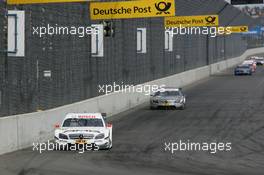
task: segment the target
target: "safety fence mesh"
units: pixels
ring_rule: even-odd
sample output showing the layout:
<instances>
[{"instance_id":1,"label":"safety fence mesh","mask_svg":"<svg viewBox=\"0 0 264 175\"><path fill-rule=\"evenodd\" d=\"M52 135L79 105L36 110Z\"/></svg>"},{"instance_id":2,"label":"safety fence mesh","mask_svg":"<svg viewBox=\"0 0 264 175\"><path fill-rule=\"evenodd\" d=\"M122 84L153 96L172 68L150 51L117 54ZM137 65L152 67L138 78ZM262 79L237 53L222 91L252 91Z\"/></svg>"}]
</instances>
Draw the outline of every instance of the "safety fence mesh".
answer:
<instances>
[{"instance_id":1,"label":"safety fence mesh","mask_svg":"<svg viewBox=\"0 0 264 175\"><path fill-rule=\"evenodd\" d=\"M250 48L260 46L254 38L250 38L237 34L218 36L214 38L202 35L175 35L174 40L173 52L164 52L164 23L162 18L113 20L115 28L115 37L105 37L104 46L104 58L96 58L91 56L91 40L89 35L82 38L75 36L45 36L40 38L33 35L32 26L60 25L63 26L88 26L98 22L89 20L89 2L85 3L45 4L10 6L8 8L4 2L0 2L0 49L5 51L6 47L7 24L6 9L12 9L25 10L26 16L26 56L22 58L12 57L7 57L5 52L0 52L0 115L2 116L25 113L40 110L44 110L94 97L100 95L98 91L98 85L113 84L113 82L127 84L137 84L149 81L203 66L240 55L248 48L248 44L250 41ZM249 24L253 27L258 22L221 0L176 0L176 15L201 15L218 14L220 17L220 25L240 25ZM147 27L147 54L137 54L136 49L136 29L140 27ZM43 72L47 70L51 70L51 77L44 77Z\"/></svg>"}]
</instances>

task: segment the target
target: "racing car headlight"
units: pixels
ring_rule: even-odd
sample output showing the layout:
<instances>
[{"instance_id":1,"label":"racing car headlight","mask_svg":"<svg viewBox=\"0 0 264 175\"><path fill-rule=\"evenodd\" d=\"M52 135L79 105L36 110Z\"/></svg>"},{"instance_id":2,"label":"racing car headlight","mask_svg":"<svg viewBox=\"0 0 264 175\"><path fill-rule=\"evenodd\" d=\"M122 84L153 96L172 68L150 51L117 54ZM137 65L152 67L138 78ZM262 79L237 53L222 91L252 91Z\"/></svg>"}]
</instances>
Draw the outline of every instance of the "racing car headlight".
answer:
<instances>
[{"instance_id":1,"label":"racing car headlight","mask_svg":"<svg viewBox=\"0 0 264 175\"><path fill-rule=\"evenodd\" d=\"M100 134L99 134L94 138L97 139L102 139L106 136L102 133Z\"/></svg>"},{"instance_id":2,"label":"racing car headlight","mask_svg":"<svg viewBox=\"0 0 264 175\"><path fill-rule=\"evenodd\" d=\"M177 97L174 102L177 103L182 103L182 97Z\"/></svg>"},{"instance_id":3,"label":"racing car headlight","mask_svg":"<svg viewBox=\"0 0 264 175\"><path fill-rule=\"evenodd\" d=\"M180 101L180 103L183 103L184 99L184 97L182 97Z\"/></svg>"},{"instance_id":4,"label":"racing car headlight","mask_svg":"<svg viewBox=\"0 0 264 175\"><path fill-rule=\"evenodd\" d=\"M68 139L68 136L64 134L60 133L59 136L60 139Z\"/></svg>"}]
</instances>

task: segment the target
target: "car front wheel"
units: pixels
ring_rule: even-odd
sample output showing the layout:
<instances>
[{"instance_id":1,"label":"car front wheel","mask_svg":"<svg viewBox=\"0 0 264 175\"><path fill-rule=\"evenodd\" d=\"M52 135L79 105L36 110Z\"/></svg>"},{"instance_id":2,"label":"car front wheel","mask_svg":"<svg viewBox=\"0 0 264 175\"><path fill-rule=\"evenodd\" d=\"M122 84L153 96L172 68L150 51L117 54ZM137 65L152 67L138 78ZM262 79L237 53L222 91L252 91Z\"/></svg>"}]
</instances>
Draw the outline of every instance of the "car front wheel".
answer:
<instances>
[{"instance_id":1,"label":"car front wheel","mask_svg":"<svg viewBox=\"0 0 264 175\"><path fill-rule=\"evenodd\" d=\"M183 110L186 108L186 105L184 104L178 109Z\"/></svg>"}]
</instances>

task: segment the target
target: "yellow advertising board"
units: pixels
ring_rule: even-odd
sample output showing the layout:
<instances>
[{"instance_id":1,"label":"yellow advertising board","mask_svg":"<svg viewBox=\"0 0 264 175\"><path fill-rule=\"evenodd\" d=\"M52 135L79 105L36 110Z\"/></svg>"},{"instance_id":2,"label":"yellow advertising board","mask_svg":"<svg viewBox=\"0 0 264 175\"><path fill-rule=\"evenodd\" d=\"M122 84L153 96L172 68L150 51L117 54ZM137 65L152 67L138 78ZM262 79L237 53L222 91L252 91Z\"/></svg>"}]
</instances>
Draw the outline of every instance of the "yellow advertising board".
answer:
<instances>
[{"instance_id":1,"label":"yellow advertising board","mask_svg":"<svg viewBox=\"0 0 264 175\"><path fill-rule=\"evenodd\" d=\"M248 26L229 26L225 27L218 27L218 34L221 35L229 35L233 33L244 33L249 31L249 30Z\"/></svg>"},{"instance_id":2,"label":"yellow advertising board","mask_svg":"<svg viewBox=\"0 0 264 175\"><path fill-rule=\"evenodd\" d=\"M214 26L218 26L219 24L219 19L218 15L204 15L200 16L181 16L167 17L164 19L164 23L165 27L200 27L209 26L207 27Z\"/></svg>"},{"instance_id":3,"label":"yellow advertising board","mask_svg":"<svg viewBox=\"0 0 264 175\"><path fill-rule=\"evenodd\" d=\"M231 29L230 28L231 32L232 33L242 33L250 31L249 30L248 26L229 26Z\"/></svg>"},{"instance_id":4,"label":"yellow advertising board","mask_svg":"<svg viewBox=\"0 0 264 175\"><path fill-rule=\"evenodd\" d=\"M136 1L129 1L107 2L91 2L90 7L90 17L92 20L105 19L115 19L138 18L155 17L174 16L175 14L175 4L174 0L138 0Z\"/></svg>"},{"instance_id":5,"label":"yellow advertising board","mask_svg":"<svg viewBox=\"0 0 264 175\"><path fill-rule=\"evenodd\" d=\"M74 2L87 2L91 0L7 0L7 4L11 4L9 5L16 4L31 4L46 3L59 3Z\"/></svg>"}]
</instances>

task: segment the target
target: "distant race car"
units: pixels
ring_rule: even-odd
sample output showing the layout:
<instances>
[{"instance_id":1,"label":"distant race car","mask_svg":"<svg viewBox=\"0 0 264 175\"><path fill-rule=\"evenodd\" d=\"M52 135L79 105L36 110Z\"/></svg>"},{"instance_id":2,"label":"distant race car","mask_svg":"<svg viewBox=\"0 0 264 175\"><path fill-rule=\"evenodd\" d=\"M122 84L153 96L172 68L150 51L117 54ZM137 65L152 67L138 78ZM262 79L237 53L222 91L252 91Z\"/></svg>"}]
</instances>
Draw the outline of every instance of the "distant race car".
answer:
<instances>
[{"instance_id":1,"label":"distant race car","mask_svg":"<svg viewBox=\"0 0 264 175\"><path fill-rule=\"evenodd\" d=\"M251 69L250 65L249 65L243 64L245 65L240 65L236 67L234 71L234 75L252 75L252 67Z\"/></svg>"},{"instance_id":2,"label":"distant race car","mask_svg":"<svg viewBox=\"0 0 264 175\"><path fill-rule=\"evenodd\" d=\"M153 94L151 94L150 101L150 107L151 109L155 109L159 107L175 107L180 109L184 109L186 105L186 98L181 89L175 88L166 87L158 90Z\"/></svg>"},{"instance_id":3,"label":"distant race car","mask_svg":"<svg viewBox=\"0 0 264 175\"><path fill-rule=\"evenodd\" d=\"M262 57L256 57L255 60L257 65L264 65L264 58Z\"/></svg>"},{"instance_id":4,"label":"distant race car","mask_svg":"<svg viewBox=\"0 0 264 175\"><path fill-rule=\"evenodd\" d=\"M105 122L104 116L100 113L69 113L71 114L67 114L64 120L61 125L62 126L56 126L55 135L55 142L65 147L66 145L81 144L86 144L95 145L100 149L111 149L112 147L112 125Z\"/></svg>"},{"instance_id":5,"label":"distant race car","mask_svg":"<svg viewBox=\"0 0 264 175\"><path fill-rule=\"evenodd\" d=\"M254 60L259 57L255 56L251 56L245 59L248 60Z\"/></svg>"},{"instance_id":6,"label":"distant race car","mask_svg":"<svg viewBox=\"0 0 264 175\"><path fill-rule=\"evenodd\" d=\"M246 60L241 64L244 65L249 65L253 73L254 72L255 72L257 67L256 64L255 60Z\"/></svg>"}]
</instances>

